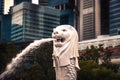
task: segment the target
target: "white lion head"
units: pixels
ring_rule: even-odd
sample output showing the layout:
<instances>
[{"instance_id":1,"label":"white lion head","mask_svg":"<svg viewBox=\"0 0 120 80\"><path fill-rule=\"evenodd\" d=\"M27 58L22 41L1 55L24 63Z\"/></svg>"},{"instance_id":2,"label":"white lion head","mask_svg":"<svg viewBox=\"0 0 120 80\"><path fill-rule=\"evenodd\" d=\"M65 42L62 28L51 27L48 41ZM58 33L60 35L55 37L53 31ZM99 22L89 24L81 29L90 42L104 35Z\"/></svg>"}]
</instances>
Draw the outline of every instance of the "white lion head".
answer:
<instances>
[{"instance_id":1,"label":"white lion head","mask_svg":"<svg viewBox=\"0 0 120 80\"><path fill-rule=\"evenodd\" d=\"M56 47L61 47L67 43L67 42L76 41L78 40L78 36L76 31L72 26L68 25L61 25L57 27L53 30L52 36L55 40L54 44L55 44Z\"/></svg>"},{"instance_id":2,"label":"white lion head","mask_svg":"<svg viewBox=\"0 0 120 80\"><path fill-rule=\"evenodd\" d=\"M57 26L53 31L52 36L55 40L54 41L54 47L53 56L58 56L59 58L60 60L61 58L61 65L65 65L69 64L69 59L71 58L75 58L79 56L78 53L78 35L76 29L69 25L59 25L61 26ZM62 61L63 60L65 61Z\"/></svg>"}]
</instances>

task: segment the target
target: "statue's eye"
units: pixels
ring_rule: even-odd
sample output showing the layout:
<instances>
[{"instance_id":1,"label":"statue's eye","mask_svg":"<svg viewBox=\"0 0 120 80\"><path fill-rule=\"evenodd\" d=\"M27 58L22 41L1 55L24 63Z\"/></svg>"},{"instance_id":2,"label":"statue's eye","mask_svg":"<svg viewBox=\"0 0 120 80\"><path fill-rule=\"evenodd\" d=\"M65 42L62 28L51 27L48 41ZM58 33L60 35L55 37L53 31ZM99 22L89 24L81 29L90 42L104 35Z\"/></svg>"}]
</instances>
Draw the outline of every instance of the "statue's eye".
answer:
<instances>
[{"instance_id":1,"label":"statue's eye","mask_svg":"<svg viewBox=\"0 0 120 80\"><path fill-rule=\"evenodd\" d=\"M64 32L68 30L64 29L62 31Z\"/></svg>"}]
</instances>

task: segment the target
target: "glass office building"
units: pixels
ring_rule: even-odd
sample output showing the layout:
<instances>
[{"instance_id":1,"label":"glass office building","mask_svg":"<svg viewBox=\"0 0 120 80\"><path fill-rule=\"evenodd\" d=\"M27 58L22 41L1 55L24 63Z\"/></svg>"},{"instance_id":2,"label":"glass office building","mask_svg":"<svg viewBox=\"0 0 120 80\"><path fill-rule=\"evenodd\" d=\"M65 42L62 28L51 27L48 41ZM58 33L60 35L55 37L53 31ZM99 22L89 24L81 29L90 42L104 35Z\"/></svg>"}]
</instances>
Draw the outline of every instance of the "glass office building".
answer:
<instances>
[{"instance_id":1,"label":"glass office building","mask_svg":"<svg viewBox=\"0 0 120 80\"><path fill-rule=\"evenodd\" d=\"M48 5L48 0L38 0L39 4L39 5L46 6Z\"/></svg>"},{"instance_id":2,"label":"glass office building","mask_svg":"<svg viewBox=\"0 0 120 80\"><path fill-rule=\"evenodd\" d=\"M51 37L51 32L52 34L53 28L54 28L60 24L60 11L56 9L49 7L45 6L41 6L33 4L26 2L22 2L21 4L17 5L14 7L13 6L12 21L11 35L11 39L14 41L23 41L34 40L43 38L47 38Z\"/></svg>"},{"instance_id":3,"label":"glass office building","mask_svg":"<svg viewBox=\"0 0 120 80\"><path fill-rule=\"evenodd\" d=\"M0 0L0 15L4 13L4 0Z\"/></svg>"},{"instance_id":4,"label":"glass office building","mask_svg":"<svg viewBox=\"0 0 120 80\"><path fill-rule=\"evenodd\" d=\"M110 0L110 8L109 6L110 10L110 35L120 35L120 0Z\"/></svg>"},{"instance_id":5,"label":"glass office building","mask_svg":"<svg viewBox=\"0 0 120 80\"><path fill-rule=\"evenodd\" d=\"M5 12L6 10L6 2L5 1L7 0L0 0L0 43L3 42L9 42L10 41L10 37L11 25L11 15L9 14L5 14L4 10ZM9 5L9 4L8 3L8 5Z\"/></svg>"},{"instance_id":6,"label":"glass office building","mask_svg":"<svg viewBox=\"0 0 120 80\"><path fill-rule=\"evenodd\" d=\"M84 40L93 39L95 38L95 0L81 0L80 3L80 40Z\"/></svg>"},{"instance_id":7,"label":"glass office building","mask_svg":"<svg viewBox=\"0 0 120 80\"><path fill-rule=\"evenodd\" d=\"M109 35L109 25L110 27L109 23L109 19L110 21L109 16L109 0L100 0L100 21L101 27L100 25L101 32L100 30L100 35Z\"/></svg>"},{"instance_id":8,"label":"glass office building","mask_svg":"<svg viewBox=\"0 0 120 80\"><path fill-rule=\"evenodd\" d=\"M9 14L4 15L2 17L2 21L1 34L1 42L9 42L10 40L10 38L11 34L10 36L11 30L11 15Z\"/></svg>"},{"instance_id":9,"label":"glass office building","mask_svg":"<svg viewBox=\"0 0 120 80\"><path fill-rule=\"evenodd\" d=\"M1 32L2 25L1 22L2 24L2 15L0 15L0 43L1 41L1 36L2 32L1 34L2 30Z\"/></svg>"},{"instance_id":10,"label":"glass office building","mask_svg":"<svg viewBox=\"0 0 120 80\"><path fill-rule=\"evenodd\" d=\"M74 10L73 12L75 0L48 0L48 5L54 7L55 7L55 8L60 10L60 22L61 26L63 24L68 24L74 26Z\"/></svg>"},{"instance_id":11,"label":"glass office building","mask_svg":"<svg viewBox=\"0 0 120 80\"><path fill-rule=\"evenodd\" d=\"M78 33L80 36L80 41L85 40L94 39L98 37L96 36L109 34L109 0L80 0L80 15L79 13L80 17L80 27L78 31L80 32Z\"/></svg>"},{"instance_id":12,"label":"glass office building","mask_svg":"<svg viewBox=\"0 0 120 80\"><path fill-rule=\"evenodd\" d=\"M14 5L20 4L20 3L25 1L28 2L32 3L32 0L14 0Z\"/></svg>"}]
</instances>

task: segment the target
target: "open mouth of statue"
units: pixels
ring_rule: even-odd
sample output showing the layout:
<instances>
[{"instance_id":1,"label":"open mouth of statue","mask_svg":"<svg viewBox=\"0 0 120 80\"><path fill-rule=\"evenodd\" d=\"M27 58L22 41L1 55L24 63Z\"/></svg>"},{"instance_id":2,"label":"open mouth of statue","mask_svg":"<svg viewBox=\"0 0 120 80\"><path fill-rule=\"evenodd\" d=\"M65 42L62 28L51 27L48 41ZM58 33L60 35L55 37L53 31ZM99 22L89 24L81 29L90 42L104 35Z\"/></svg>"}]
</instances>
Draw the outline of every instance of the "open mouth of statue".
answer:
<instances>
[{"instance_id":1,"label":"open mouth of statue","mask_svg":"<svg viewBox=\"0 0 120 80\"><path fill-rule=\"evenodd\" d=\"M55 41L55 43L54 43L56 47L62 47L65 41L65 38L59 37L54 37Z\"/></svg>"},{"instance_id":2,"label":"open mouth of statue","mask_svg":"<svg viewBox=\"0 0 120 80\"><path fill-rule=\"evenodd\" d=\"M56 42L64 42L66 40L63 38L56 38Z\"/></svg>"},{"instance_id":3,"label":"open mouth of statue","mask_svg":"<svg viewBox=\"0 0 120 80\"><path fill-rule=\"evenodd\" d=\"M64 38L60 36L53 36L54 40L55 38L54 43L56 47L62 47L65 41L65 38Z\"/></svg>"}]
</instances>

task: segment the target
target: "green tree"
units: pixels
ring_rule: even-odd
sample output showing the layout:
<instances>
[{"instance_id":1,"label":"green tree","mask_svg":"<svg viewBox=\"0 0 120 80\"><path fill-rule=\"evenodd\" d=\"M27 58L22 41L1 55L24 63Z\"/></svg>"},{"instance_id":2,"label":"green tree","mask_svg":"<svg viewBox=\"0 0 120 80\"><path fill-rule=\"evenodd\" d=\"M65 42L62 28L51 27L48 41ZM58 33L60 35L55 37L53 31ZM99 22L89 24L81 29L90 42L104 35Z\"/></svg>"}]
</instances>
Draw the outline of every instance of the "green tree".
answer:
<instances>
[{"instance_id":1,"label":"green tree","mask_svg":"<svg viewBox=\"0 0 120 80\"><path fill-rule=\"evenodd\" d=\"M103 45L104 44L100 44L97 48L97 46L93 46L93 44L90 48L88 47L80 53L80 58L78 59L83 60L92 60L96 62L97 64L99 61L99 59L102 59L104 63L109 63L110 61L110 60L112 53L111 48L109 47L104 48ZM82 53L82 54L81 55L81 53Z\"/></svg>"},{"instance_id":2,"label":"green tree","mask_svg":"<svg viewBox=\"0 0 120 80\"><path fill-rule=\"evenodd\" d=\"M78 80L120 80L120 74L118 73L117 72L119 66L115 64L113 64L110 62L112 54L112 47L109 47L105 48L104 49L103 44L101 44L97 47L92 45L89 49L88 46L85 50L81 51L79 60L79 64L81 68L81 69L78 73ZM101 60L103 61L101 65L99 65L99 59L103 59Z\"/></svg>"},{"instance_id":3,"label":"green tree","mask_svg":"<svg viewBox=\"0 0 120 80\"><path fill-rule=\"evenodd\" d=\"M3 72L5 70L6 66L11 60L12 58L16 56L16 55L19 51L15 45L15 43L13 42L9 42L11 43L1 43L0 46L0 72Z\"/></svg>"},{"instance_id":4,"label":"green tree","mask_svg":"<svg viewBox=\"0 0 120 80\"><path fill-rule=\"evenodd\" d=\"M120 80L120 74L114 72L113 70L105 68L105 67L99 65L93 61L92 60L88 60L86 61L79 61L79 62L81 69L78 73L78 80Z\"/></svg>"},{"instance_id":5,"label":"green tree","mask_svg":"<svg viewBox=\"0 0 120 80\"><path fill-rule=\"evenodd\" d=\"M41 69L43 68L38 64L35 64L33 65L28 69L24 69L19 75L19 79L20 78L24 80L46 80L46 74L45 76L43 72L45 72L43 70L45 69Z\"/></svg>"},{"instance_id":6,"label":"green tree","mask_svg":"<svg viewBox=\"0 0 120 80\"><path fill-rule=\"evenodd\" d=\"M52 55L53 49L52 42L45 42L47 43L43 43L41 46L40 44L40 47L33 51L32 54L33 54L31 58L30 56L30 61L32 58L32 60L30 63L29 61L25 63L23 63L23 66L20 67L19 70L15 76L16 76L18 80L22 79L25 80L55 80L55 73L53 68L52 59ZM25 66L24 65L27 65L27 67Z\"/></svg>"}]
</instances>

